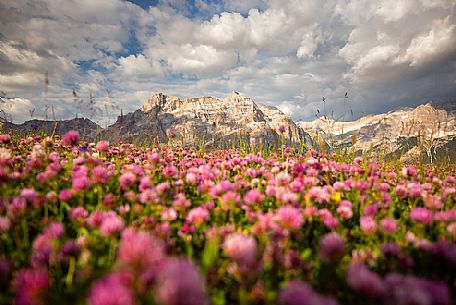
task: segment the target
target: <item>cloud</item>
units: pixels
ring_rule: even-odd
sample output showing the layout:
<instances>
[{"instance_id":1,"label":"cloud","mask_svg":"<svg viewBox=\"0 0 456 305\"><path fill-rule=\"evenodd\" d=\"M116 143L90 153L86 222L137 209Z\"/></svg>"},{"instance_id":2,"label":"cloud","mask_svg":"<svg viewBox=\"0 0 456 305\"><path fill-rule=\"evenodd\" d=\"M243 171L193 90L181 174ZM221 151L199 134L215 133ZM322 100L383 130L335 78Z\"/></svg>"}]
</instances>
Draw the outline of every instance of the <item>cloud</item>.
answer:
<instances>
[{"instance_id":1,"label":"cloud","mask_svg":"<svg viewBox=\"0 0 456 305\"><path fill-rule=\"evenodd\" d=\"M95 120L112 120L121 108L126 112L139 108L151 93L159 91L183 97L209 95L225 97L232 89L252 97L260 103L279 106L297 119L313 119L317 109L322 110L322 96L326 98L327 112L346 116L352 109L355 117L365 113L385 111L398 106L412 106L431 98L447 99L456 97L456 29L455 2L450 0L351 0L345 1L253 0L197 1L161 0L154 5L140 7L131 1L111 0L73 0L71 6L64 0L9 0L0 2L0 89L11 95L28 98L32 104L48 103L62 116L93 115ZM79 95L78 104L73 100L73 89ZM49 76L49 86L44 83L45 71ZM106 106L112 118L106 118ZM345 92L349 93L349 101L344 99Z\"/></svg>"}]
</instances>

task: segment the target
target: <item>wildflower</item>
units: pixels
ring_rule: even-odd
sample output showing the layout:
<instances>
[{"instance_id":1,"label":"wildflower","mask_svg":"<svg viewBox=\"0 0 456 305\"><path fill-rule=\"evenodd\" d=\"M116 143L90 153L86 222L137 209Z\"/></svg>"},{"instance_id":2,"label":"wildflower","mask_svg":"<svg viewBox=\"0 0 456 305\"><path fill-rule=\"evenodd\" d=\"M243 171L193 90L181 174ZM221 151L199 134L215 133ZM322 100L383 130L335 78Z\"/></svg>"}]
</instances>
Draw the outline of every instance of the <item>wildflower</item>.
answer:
<instances>
[{"instance_id":1,"label":"wildflower","mask_svg":"<svg viewBox=\"0 0 456 305\"><path fill-rule=\"evenodd\" d=\"M429 209L440 209L443 207L443 203L441 197L437 196L429 195L430 196L426 196L423 198L425 207Z\"/></svg>"},{"instance_id":2,"label":"wildflower","mask_svg":"<svg viewBox=\"0 0 456 305\"><path fill-rule=\"evenodd\" d=\"M101 234L105 236L110 236L116 233L121 231L124 227L124 221L118 216L114 214L106 217L102 221L99 229Z\"/></svg>"},{"instance_id":3,"label":"wildflower","mask_svg":"<svg viewBox=\"0 0 456 305\"><path fill-rule=\"evenodd\" d=\"M125 172L127 173L122 174L119 179L120 185L122 188L126 188L136 182L136 176L134 173L130 172Z\"/></svg>"},{"instance_id":4,"label":"wildflower","mask_svg":"<svg viewBox=\"0 0 456 305\"><path fill-rule=\"evenodd\" d=\"M397 221L391 218L385 218L381 220L380 221L380 225L382 230L386 233L392 233L396 232L397 228Z\"/></svg>"},{"instance_id":5,"label":"wildflower","mask_svg":"<svg viewBox=\"0 0 456 305\"><path fill-rule=\"evenodd\" d=\"M424 224L428 224L432 222L433 218L432 212L425 208L421 208L417 207L411 210L409 215L410 219L416 222L419 222Z\"/></svg>"},{"instance_id":6,"label":"wildflower","mask_svg":"<svg viewBox=\"0 0 456 305\"><path fill-rule=\"evenodd\" d=\"M177 213L175 209L171 208L167 208L161 212L161 219L164 221L172 221L176 219L177 219Z\"/></svg>"},{"instance_id":7,"label":"wildflower","mask_svg":"<svg viewBox=\"0 0 456 305\"><path fill-rule=\"evenodd\" d=\"M62 142L65 146L74 146L78 144L79 140L79 134L77 131L73 130L70 130L72 131L68 131L63 137Z\"/></svg>"},{"instance_id":8,"label":"wildflower","mask_svg":"<svg viewBox=\"0 0 456 305\"><path fill-rule=\"evenodd\" d=\"M74 207L76 208L71 208L69 212L69 217L70 219L75 221L82 220L82 221L88 216L88 212L82 207Z\"/></svg>"},{"instance_id":9,"label":"wildflower","mask_svg":"<svg viewBox=\"0 0 456 305\"><path fill-rule=\"evenodd\" d=\"M129 265L140 270L154 266L165 257L165 249L162 241L149 233L141 231L137 232L130 228L126 228L122 233L117 255L117 260L119 263Z\"/></svg>"},{"instance_id":10,"label":"wildflower","mask_svg":"<svg viewBox=\"0 0 456 305\"><path fill-rule=\"evenodd\" d=\"M107 169L102 166L97 166L92 170L92 174L91 178L93 183L96 184L105 184L108 182L109 174Z\"/></svg>"},{"instance_id":11,"label":"wildflower","mask_svg":"<svg viewBox=\"0 0 456 305\"><path fill-rule=\"evenodd\" d=\"M227 236L223 244L223 248L227 255L229 257L235 261L240 265L245 266L252 266L255 262L257 258L257 245L255 240L252 236L247 236L241 233L232 233Z\"/></svg>"},{"instance_id":12,"label":"wildflower","mask_svg":"<svg viewBox=\"0 0 456 305\"><path fill-rule=\"evenodd\" d=\"M363 232L367 234L370 234L375 233L376 229L377 229L377 225L374 219L370 216L364 216L360 217L360 227Z\"/></svg>"},{"instance_id":13,"label":"wildflower","mask_svg":"<svg viewBox=\"0 0 456 305\"><path fill-rule=\"evenodd\" d=\"M2 234L8 231L10 227L10 220L6 217L0 216L0 234Z\"/></svg>"},{"instance_id":14,"label":"wildflower","mask_svg":"<svg viewBox=\"0 0 456 305\"><path fill-rule=\"evenodd\" d=\"M49 279L48 270L39 268L41 269L21 269L17 274L14 281L15 299L15 304L20 305L27 305L32 304L37 305L46 304L45 297L48 291L49 283Z\"/></svg>"},{"instance_id":15,"label":"wildflower","mask_svg":"<svg viewBox=\"0 0 456 305\"><path fill-rule=\"evenodd\" d=\"M1 136L0 134L0 144L7 144L11 142L11 138L10 136L6 134L2 134Z\"/></svg>"},{"instance_id":16,"label":"wildflower","mask_svg":"<svg viewBox=\"0 0 456 305\"><path fill-rule=\"evenodd\" d=\"M186 198L185 194L181 193L178 193L175 197L173 203L173 207L178 208L186 208L191 206L191 202L190 200Z\"/></svg>"},{"instance_id":17,"label":"wildflower","mask_svg":"<svg viewBox=\"0 0 456 305\"><path fill-rule=\"evenodd\" d=\"M197 207L190 210L186 218L186 222L192 223L196 225L200 225L204 223L205 221L209 220L210 216L208 210L202 207Z\"/></svg>"},{"instance_id":18,"label":"wildflower","mask_svg":"<svg viewBox=\"0 0 456 305\"><path fill-rule=\"evenodd\" d=\"M95 145L96 150L100 151L105 152L109 150L109 142L107 141L101 140L103 141L99 141L96 145L96 147Z\"/></svg>"},{"instance_id":19,"label":"wildflower","mask_svg":"<svg viewBox=\"0 0 456 305\"><path fill-rule=\"evenodd\" d=\"M306 283L299 281L294 280L289 282L285 288L280 291L278 298L278 303L282 305L313 305L317 304L322 305L337 305L337 301L332 298L324 296L316 292Z\"/></svg>"},{"instance_id":20,"label":"wildflower","mask_svg":"<svg viewBox=\"0 0 456 305\"><path fill-rule=\"evenodd\" d=\"M69 201L72 197L72 195L71 190L67 189L65 189L61 191L60 192L58 197L60 201Z\"/></svg>"},{"instance_id":21,"label":"wildflower","mask_svg":"<svg viewBox=\"0 0 456 305\"><path fill-rule=\"evenodd\" d=\"M275 218L278 223L286 230L292 230L297 229L301 227L303 223L303 217L301 213L300 209L292 207L293 206L282 206L276 211Z\"/></svg>"},{"instance_id":22,"label":"wildflower","mask_svg":"<svg viewBox=\"0 0 456 305\"><path fill-rule=\"evenodd\" d=\"M244 198L245 203L249 205L254 205L258 204L264 200L265 198L265 197L258 189L254 189L249 191L248 191Z\"/></svg>"},{"instance_id":23,"label":"wildflower","mask_svg":"<svg viewBox=\"0 0 456 305\"><path fill-rule=\"evenodd\" d=\"M371 271L365 266L361 264L351 264L347 267L346 278L347 282L350 288L359 293L372 297L381 297L385 292L385 285L382 280L378 275Z\"/></svg>"},{"instance_id":24,"label":"wildflower","mask_svg":"<svg viewBox=\"0 0 456 305\"><path fill-rule=\"evenodd\" d=\"M156 287L155 296L159 304L166 305L208 305L208 299L206 293L204 278L193 263L186 259L177 258L179 259L170 259L166 264L163 270L159 275Z\"/></svg>"},{"instance_id":25,"label":"wildflower","mask_svg":"<svg viewBox=\"0 0 456 305\"><path fill-rule=\"evenodd\" d=\"M433 281L408 275L406 276L395 273L390 273L385 278L386 287L385 304L402 304L406 305L423 304L450 305L450 291L448 287L445 283L435 280Z\"/></svg>"},{"instance_id":26,"label":"wildflower","mask_svg":"<svg viewBox=\"0 0 456 305\"><path fill-rule=\"evenodd\" d=\"M284 125L280 125L278 128L279 133L284 133L285 131L285 126Z\"/></svg>"},{"instance_id":27,"label":"wildflower","mask_svg":"<svg viewBox=\"0 0 456 305\"><path fill-rule=\"evenodd\" d=\"M130 286L132 279L128 274L122 273L112 273L98 280L92 285L89 296L88 301L88 305L133 305L135 304L133 292L129 286Z\"/></svg>"},{"instance_id":28,"label":"wildflower","mask_svg":"<svg viewBox=\"0 0 456 305\"><path fill-rule=\"evenodd\" d=\"M352 218L353 214L352 207L352 203L349 201L345 200L338 202L338 206L336 210L339 215L344 219L346 220Z\"/></svg>"},{"instance_id":29,"label":"wildflower","mask_svg":"<svg viewBox=\"0 0 456 305\"><path fill-rule=\"evenodd\" d=\"M339 234L335 232L332 232L327 234L320 239L320 257L322 261L327 262L337 262L341 260L345 254L346 247L342 239Z\"/></svg>"}]
</instances>

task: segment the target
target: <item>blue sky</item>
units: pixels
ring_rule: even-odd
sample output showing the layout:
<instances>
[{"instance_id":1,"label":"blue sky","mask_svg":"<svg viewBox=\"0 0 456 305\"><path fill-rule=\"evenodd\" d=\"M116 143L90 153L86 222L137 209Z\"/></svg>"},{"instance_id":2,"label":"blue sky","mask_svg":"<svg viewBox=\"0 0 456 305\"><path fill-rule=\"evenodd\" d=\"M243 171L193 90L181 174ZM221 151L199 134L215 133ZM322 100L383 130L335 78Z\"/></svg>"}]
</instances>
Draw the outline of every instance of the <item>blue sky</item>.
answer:
<instances>
[{"instance_id":1,"label":"blue sky","mask_svg":"<svg viewBox=\"0 0 456 305\"><path fill-rule=\"evenodd\" d=\"M404 106L413 106L431 100L456 100L456 2L448 0L328 0L228 0L224 1L144 0L5 0L0 3L0 89L10 97L19 97L24 99L0 104L1 109L10 113L15 121L30 119L29 110L35 109L34 116L40 118L48 117L51 106L58 118L89 117L95 121L113 123L121 108L125 112L137 110L153 92L158 92L185 97L207 96L224 97L234 90L260 103L277 106L296 120L313 120L318 109L322 110L322 96L326 99L327 114L334 113L334 118L351 119L370 113L378 113ZM48 73L48 86L44 83ZM348 91L348 99L343 98Z\"/></svg>"}]
</instances>

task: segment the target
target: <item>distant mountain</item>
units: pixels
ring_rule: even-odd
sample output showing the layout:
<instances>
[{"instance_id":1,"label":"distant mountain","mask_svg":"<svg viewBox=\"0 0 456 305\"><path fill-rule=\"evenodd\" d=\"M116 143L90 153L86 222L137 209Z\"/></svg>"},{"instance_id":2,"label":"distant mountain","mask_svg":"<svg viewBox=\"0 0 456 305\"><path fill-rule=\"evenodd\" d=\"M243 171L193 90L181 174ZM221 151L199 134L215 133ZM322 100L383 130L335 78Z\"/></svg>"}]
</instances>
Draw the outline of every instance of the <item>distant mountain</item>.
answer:
<instances>
[{"instance_id":1,"label":"distant mountain","mask_svg":"<svg viewBox=\"0 0 456 305\"><path fill-rule=\"evenodd\" d=\"M169 139L171 144L180 145L201 145L219 147L229 147L233 144L238 143L240 138L247 141L265 145L280 144L283 135L285 142L289 145L296 145L301 143L312 144L312 138L294 123L289 116L285 114L275 107L260 105L250 98L241 96L238 92L234 92L229 96L222 99L210 97L190 98L180 99L174 96L170 96L160 93L155 94L138 110L118 118L116 122L103 131L103 138L119 140L126 142L138 141L142 143L167 143ZM282 135L278 130L281 125L285 129ZM174 132L174 137L168 137L167 132Z\"/></svg>"},{"instance_id":2,"label":"distant mountain","mask_svg":"<svg viewBox=\"0 0 456 305\"><path fill-rule=\"evenodd\" d=\"M423 157L428 160L447 158L454 160L456 156L454 152L456 145L456 116L442 107L436 108L430 103L413 108L406 108L375 115L366 116L351 122L339 122L326 118L320 118L311 122L297 122L297 125L309 133L321 135L333 149L348 148L359 152L371 150L375 153L381 153L390 157L399 157L405 160L411 160Z\"/></svg>"},{"instance_id":3,"label":"distant mountain","mask_svg":"<svg viewBox=\"0 0 456 305\"><path fill-rule=\"evenodd\" d=\"M3 132L24 136L34 133L32 134L42 133L47 135L51 135L54 133L57 135L62 135L71 130L77 130L84 139L92 142L100 131L101 127L87 118L77 118L69 120L52 121L38 120L36 119L27 121L21 124L16 124L8 122L3 122Z\"/></svg>"}]
</instances>

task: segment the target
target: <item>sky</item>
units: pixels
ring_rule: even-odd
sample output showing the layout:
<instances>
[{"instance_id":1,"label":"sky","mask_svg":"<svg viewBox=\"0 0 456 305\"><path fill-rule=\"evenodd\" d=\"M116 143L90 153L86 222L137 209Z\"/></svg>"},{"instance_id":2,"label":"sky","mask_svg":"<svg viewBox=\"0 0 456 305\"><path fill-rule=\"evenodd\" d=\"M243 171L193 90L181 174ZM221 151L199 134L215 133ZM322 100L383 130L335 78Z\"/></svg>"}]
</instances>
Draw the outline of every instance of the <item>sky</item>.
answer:
<instances>
[{"instance_id":1,"label":"sky","mask_svg":"<svg viewBox=\"0 0 456 305\"><path fill-rule=\"evenodd\" d=\"M0 102L0 109L18 123L31 118L68 119L77 116L108 124L113 123L119 114L137 110L154 91L184 97L212 96L222 98L235 90L259 103L276 106L296 120L313 120L316 116L325 114L339 120L351 120L367 114L379 113L406 106L412 107L430 100L456 100L456 0L227 0L223 1L191 0L1 0L0 5L0 95L19 99Z\"/></svg>"}]
</instances>

